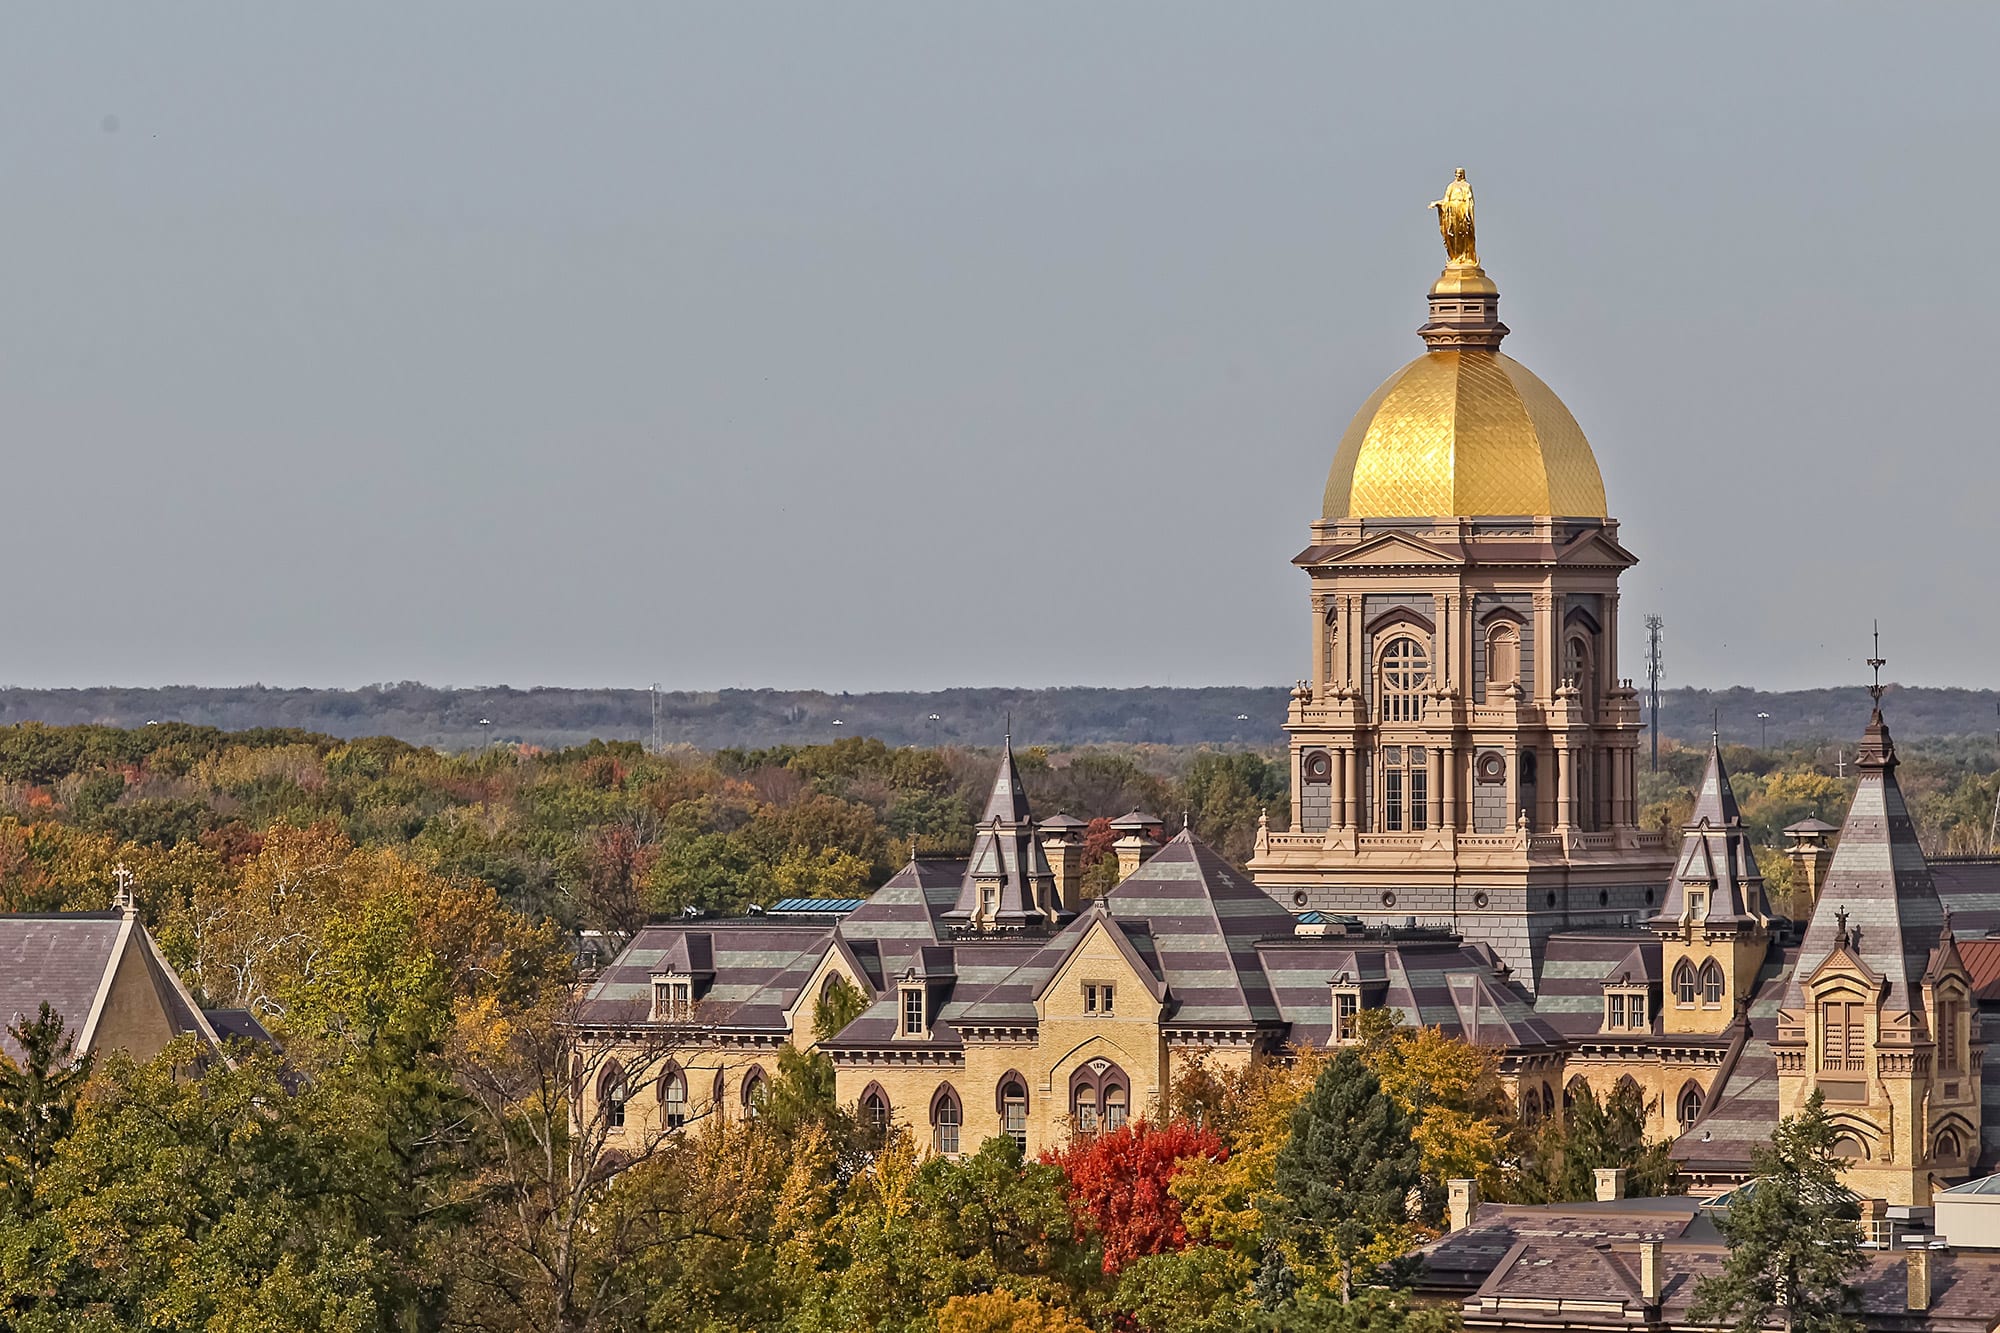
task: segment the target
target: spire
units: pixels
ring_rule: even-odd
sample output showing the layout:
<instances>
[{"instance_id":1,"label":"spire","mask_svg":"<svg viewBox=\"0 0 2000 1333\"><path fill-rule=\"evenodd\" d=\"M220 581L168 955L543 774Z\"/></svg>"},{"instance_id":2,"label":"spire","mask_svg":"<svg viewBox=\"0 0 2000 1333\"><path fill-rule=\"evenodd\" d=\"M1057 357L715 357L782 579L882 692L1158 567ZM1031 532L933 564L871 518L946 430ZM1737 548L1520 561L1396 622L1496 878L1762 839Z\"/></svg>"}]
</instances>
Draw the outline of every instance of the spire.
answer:
<instances>
[{"instance_id":1,"label":"spire","mask_svg":"<svg viewBox=\"0 0 2000 1333\"><path fill-rule=\"evenodd\" d=\"M1689 827L1697 826L1705 821L1712 827L1718 828L1741 823L1740 810L1722 760L1718 734L1713 738L1707 767L1688 822Z\"/></svg>"},{"instance_id":2,"label":"spire","mask_svg":"<svg viewBox=\"0 0 2000 1333\"><path fill-rule=\"evenodd\" d=\"M979 822L985 825L997 819L1010 824L1021 824L1029 821L1030 811L1018 768L1011 747L1011 733L1003 741L1003 749L989 798Z\"/></svg>"},{"instance_id":3,"label":"spire","mask_svg":"<svg viewBox=\"0 0 2000 1333\"><path fill-rule=\"evenodd\" d=\"M1806 1002L1798 979L1809 974L1840 940L1844 928L1862 959L1888 982L1884 1008L1903 1012L1921 1007L1920 985L1932 948L1945 928L1946 916L1897 779L1893 744L1880 710L1880 686L1870 686L1876 702L1864 735L1857 787L1800 952L1800 965L1787 992L1786 1009L1798 1009ZM1851 907L1856 928L1847 926L1847 912ZM1880 667L1879 648L1871 666Z\"/></svg>"},{"instance_id":4,"label":"spire","mask_svg":"<svg viewBox=\"0 0 2000 1333\"><path fill-rule=\"evenodd\" d=\"M1898 762L1891 737L1881 710L1881 699L1886 690L1880 679L1880 670L1887 663L1880 653L1879 621L1876 623L1873 633L1873 654L1867 662L1874 676L1868 689L1873 703L1872 713L1857 755L1857 767L1862 770L1892 773Z\"/></svg>"}]
</instances>

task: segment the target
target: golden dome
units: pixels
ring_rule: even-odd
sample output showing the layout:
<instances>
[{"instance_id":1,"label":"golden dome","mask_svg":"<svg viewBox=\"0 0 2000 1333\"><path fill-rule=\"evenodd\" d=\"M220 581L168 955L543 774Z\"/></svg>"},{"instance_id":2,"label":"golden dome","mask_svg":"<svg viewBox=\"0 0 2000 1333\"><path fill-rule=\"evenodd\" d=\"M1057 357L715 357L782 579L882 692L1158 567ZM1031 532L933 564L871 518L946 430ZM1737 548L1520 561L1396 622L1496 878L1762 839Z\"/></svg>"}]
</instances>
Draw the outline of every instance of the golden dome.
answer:
<instances>
[{"instance_id":1,"label":"golden dome","mask_svg":"<svg viewBox=\"0 0 2000 1333\"><path fill-rule=\"evenodd\" d=\"M1484 347L1432 349L1389 377L1361 407L1342 438L1326 486L1322 516L1329 519L1495 516L1609 517L1601 475L1588 441L1564 404L1540 379L1510 357Z\"/></svg>"}]
</instances>

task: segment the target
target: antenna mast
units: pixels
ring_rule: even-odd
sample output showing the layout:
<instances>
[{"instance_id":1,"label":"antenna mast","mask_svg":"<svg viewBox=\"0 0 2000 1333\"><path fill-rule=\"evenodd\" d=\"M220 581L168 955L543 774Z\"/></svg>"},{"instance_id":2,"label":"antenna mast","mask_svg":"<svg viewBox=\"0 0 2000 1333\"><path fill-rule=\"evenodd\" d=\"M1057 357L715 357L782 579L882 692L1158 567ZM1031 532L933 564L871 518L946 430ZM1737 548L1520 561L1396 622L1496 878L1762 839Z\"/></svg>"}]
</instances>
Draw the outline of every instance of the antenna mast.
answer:
<instances>
[{"instance_id":1,"label":"antenna mast","mask_svg":"<svg viewBox=\"0 0 2000 1333\"><path fill-rule=\"evenodd\" d=\"M661 731L659 707L659 683L654 683L649 686L651 713L650 751L657 755L662 751Z\"/></svg>"},{"instance_id":2,"label":"antenna mast","mask_svg":"<svg viewBox=\"0 0 2000 1333\"><path fill-rule=\"evenodd\" d=\"M1644 621L1648 644L1645 664L1649 682L1651 770L1658 771L1659 729L1659 684L1663 669L1661 646L1663 620L1656 614L1649 614Z\"/></svg>"}]
</instances>

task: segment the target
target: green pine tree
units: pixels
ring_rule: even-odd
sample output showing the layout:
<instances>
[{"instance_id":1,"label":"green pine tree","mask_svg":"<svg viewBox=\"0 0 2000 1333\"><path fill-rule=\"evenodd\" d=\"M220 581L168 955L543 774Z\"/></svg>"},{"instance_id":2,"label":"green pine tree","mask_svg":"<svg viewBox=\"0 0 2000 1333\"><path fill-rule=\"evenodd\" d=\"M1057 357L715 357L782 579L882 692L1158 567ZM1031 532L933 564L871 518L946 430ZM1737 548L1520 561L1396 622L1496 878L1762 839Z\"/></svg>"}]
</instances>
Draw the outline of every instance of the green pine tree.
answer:
<instances>
[{"instance_id":1,"label":"green pine tree","mask_svg":"<svg viewBox=\"0 0 2000 1333\"><path fill-rule=\"evenodd\" d=\"M1727 1325L1736 1333L1761 1333L1777 1313L1787 1333L1859 1333L1863 1325L1850 1314L1851 1294L1847 1281L1862 1264L1855 1197L1839 1180L1840 1161L1833 1149L1838 1134L1824 1111L1822 1096L1816 1089L1799 1115L1781 1120L1769 1144L1756 1146L1751 1160L1756 1179L1734 1199L1718 1224L1731 1249L1720 1275L1699 1281L1690 1320Z\"/></svg>"},{"instance_id":2,"label":"green pine tree","mask_svg":"<svg viewBox=\"0 0 2000 1333\"><path fill-rule=\"evenodd\" d=\"M1510 1191L1516 1201L1526 1203L1588 1201L1595 1197L1595 1171L1599 1168L1624 1168L1627 1172L1627 1194L1632 1197L1660 1196L1684 1192L1668 1141L1647 1144L1645 1133L1645 1107L1643 1095L1635 1085L1621 1084L1602 1104L1587 1086L1580 1085L1560 1118L1548 1117L1532 1130Z\"/></svg>"},{"instance_id":3,"label":"green pine tree","mask_svg":"<svg viewBox=\"0 0 2000 1333\"><path fill-rule=\"evenodd\" d=\"M1355 1052L1348 1049L1326 1067L1292 1119L1290 1135L1274 1162L1274 1184L1284 1202L1281 1226L1303 1260L1329 1260L1337 1271L1343 1302L1351 1300L1356 1275L1393 1256L1407 1226L1407 1200L1420 1178L1419 1155L1409 1117L1381 1090L1378 1080Z\"/></svg>"},{"instance_id":4,"label":"green pine tree","mask_svg":"<svg viewBox=\"0 0 2000 1333\"><path fill-rule=\"evenodd\" d=\"M18 1019L6 1030L23 1055L19 1064L0 1053L0 1196L5 1198L14 1216L26 1217L35 1211L38 1181L53 1159L55 1148L73 1129L78 1100L90 1068L90 1058L76 1059L73 1034L66 1031L62 1017L43 1001L35 1019Z\"/></svg>"}]
</instances>

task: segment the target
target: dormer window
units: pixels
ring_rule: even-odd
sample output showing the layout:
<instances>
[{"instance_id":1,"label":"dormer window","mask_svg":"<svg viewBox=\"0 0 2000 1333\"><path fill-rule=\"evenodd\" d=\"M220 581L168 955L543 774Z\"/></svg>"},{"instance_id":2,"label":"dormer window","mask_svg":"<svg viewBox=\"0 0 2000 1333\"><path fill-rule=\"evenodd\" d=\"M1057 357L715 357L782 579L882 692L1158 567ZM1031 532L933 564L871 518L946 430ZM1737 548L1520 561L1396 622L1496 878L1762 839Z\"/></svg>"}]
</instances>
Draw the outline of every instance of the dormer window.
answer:
<instances>
[{"instance_id":1,"label":"dormer window","mask_svg":"<svg viewBox=\"0 0 2000 1333\"><path fill-rule=\"evenodd\" d=\"M1359 989L1351 988L1336 988L1333 993L1333 1019L1332 1034L1334 1043L1341 1045L1351 1044L1358 1039L1358 1014L1361 1007Z\"/></svg>"},{"instance_id":2,"label":"dormer window","mask_svg":"<svg viewBox=\"0 0 2000 1333\"><path fill-rule=\"evenodd\" d=\"M1708 915L1706 890L1690 888L1687 892L1687 916L1689 920L1698 921L1705 920Z\"/></svg>"},{"instance_id":3,"label":"dormer window","mask_svg":"<svg viewBox=\"0 0 2000 1333\"><path fill-rule=\"evenodd\" d=\"M927 1030L926 995L922 986L905 986L900 992L902 1021L901 1026L902 1035L909 1037L922 1037Z\"/></svg>"},{"instance_id":4,"label":"dormer window","mask_svg":"<svg viewBox=\"0 0 2000 1333\"><path fill-rule=\"evenodd\" d=\"M981 887L980 894L980 914L983 919L990 921L997 915L997 906L998 890L994 886Z\"/></svg>"},{"instance_id":5,"label":"dormer window","mask_svg":"<svg viewBox=\"0 0 2000 1333\"><path fill-rule=\"evenodd\" d=\"M1083 988L1084 1009L1086 1013L1109 1015L1113 1013L1115 987L1110 983L1084 983Z\"/></svg>"},{"instance_id":6,"label":"dormer window","mask_svg":"<svg viewBox=\"0 0 2000 1333\"><path fill-rule=\"evenodd\" d=\"M1603 1030L1607 1032L1641 1032L1649 1029L1648 1002L1646 991L1636 988L1606 990Z\"/></svg>"},{"instance_id":7,"label":"dormer window","mask_svg":"<svg viewBox=\"0 0 2000 1333\"><path fill-rule=\"evenodd\" d=\"M676 974L655 974L653 978L652 1005L652 1022L683 1022L692 1019L694 1007L692 977Z\"/></svg>"}]
</instances>

